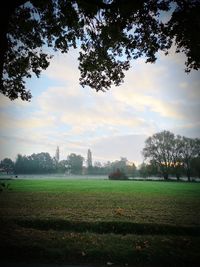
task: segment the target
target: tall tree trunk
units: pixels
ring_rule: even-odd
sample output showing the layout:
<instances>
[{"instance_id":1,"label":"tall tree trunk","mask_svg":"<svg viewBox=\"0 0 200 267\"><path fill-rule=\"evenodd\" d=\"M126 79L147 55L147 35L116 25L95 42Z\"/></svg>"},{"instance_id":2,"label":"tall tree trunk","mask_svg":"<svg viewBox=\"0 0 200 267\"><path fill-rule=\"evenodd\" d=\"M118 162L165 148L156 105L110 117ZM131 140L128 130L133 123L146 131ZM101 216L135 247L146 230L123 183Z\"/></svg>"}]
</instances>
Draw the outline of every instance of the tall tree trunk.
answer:
<instances>
[{"instance_id":1,"label":"tall tree trunk","mask_svg":"<svg viewBox=\"0 0 200 267\"><path fill-rule=\"evenodd\" d=\"M166 172L165 171L163 175L164 179L164 180L168 180L168 173Z\"/></svg>"},{"instance_id":2,"label":"tall tree trunk","mask_svg":"<svg viewBox=\"0 0 200 267\"><path fill-rule=\"evenodd\" d=\"M188 182L192 181L191 180L191 176L190 169L187 169L187 174Z\"/></svg>"},{"instance_id":3,"label":"tall tree trunk","mask_svg":"<svg viewBox=\"0 0 200 267\"><path fill-rule=\"evenodd\" d=\"M180 181L180 175L181 174L177 173L176 174L177 181Z\"/></svg>"}]
</instances>

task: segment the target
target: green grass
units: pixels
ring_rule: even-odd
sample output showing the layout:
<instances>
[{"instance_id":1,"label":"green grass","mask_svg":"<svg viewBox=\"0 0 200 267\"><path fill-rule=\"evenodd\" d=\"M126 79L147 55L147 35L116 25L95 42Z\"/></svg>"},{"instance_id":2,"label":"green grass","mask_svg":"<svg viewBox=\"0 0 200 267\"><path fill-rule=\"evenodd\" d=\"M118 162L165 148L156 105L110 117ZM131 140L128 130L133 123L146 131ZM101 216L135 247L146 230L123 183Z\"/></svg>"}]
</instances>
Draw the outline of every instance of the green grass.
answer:
<instances>
[{"instance_id":1,"label":"green grass","mask_svg":"<svg viewBox=\"0 0 200 267\"><path fill-rule=\"evenodd\" d=\"M132 194L136 193L147 194L172 195L177 195L199 196L200 190L200 183L171 182L155 181L156 182L146 181L120 181L98 180L68 180L59 179L55 180L12 180L11 183L13 191L36 192L73 192L77 192L104 193L115 193Z\"/></svg>"},{"instance_id":2,"label":"green grass","mask_svg":"<svg viewBox=\"0 0 200 267\"><path fill-rule=\"evenodd\" d=\"M11 190L2 192L0 196L0 250L4 259L8 257L20 261L27 259L34 261L68 263L78 263L105 264L109 261L124 267L125 263L137 266L160 266L161 260L163 266L196 266L200 259L199 255L200 237L200 183L145 181L120 181L98 180L61 180L15 180L7 181L10 185Z\"/></svg>"}]
</instances>

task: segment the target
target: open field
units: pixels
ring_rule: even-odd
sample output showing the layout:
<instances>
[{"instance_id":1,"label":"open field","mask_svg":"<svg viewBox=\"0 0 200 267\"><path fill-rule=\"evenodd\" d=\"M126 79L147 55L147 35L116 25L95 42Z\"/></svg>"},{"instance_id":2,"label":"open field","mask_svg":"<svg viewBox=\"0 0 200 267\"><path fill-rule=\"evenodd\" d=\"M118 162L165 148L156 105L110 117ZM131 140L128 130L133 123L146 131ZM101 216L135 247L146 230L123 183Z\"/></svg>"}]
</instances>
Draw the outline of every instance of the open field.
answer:
<instances>
[{"instance_id":1,"label":"open field","mask_svg":"<svg viewBox=\"0 0 200 267\"><path fill-rule=\"evenodd\" d=\"M3 191L0 195L0 245L1 259L5 260L39 262L80 263L105 266L113 263L113 266L198 266L200 259L200 183L146 181L120 181L98 180L52 180L14 180L8 181L11 190Z\"/></svg>"}]
</instances>

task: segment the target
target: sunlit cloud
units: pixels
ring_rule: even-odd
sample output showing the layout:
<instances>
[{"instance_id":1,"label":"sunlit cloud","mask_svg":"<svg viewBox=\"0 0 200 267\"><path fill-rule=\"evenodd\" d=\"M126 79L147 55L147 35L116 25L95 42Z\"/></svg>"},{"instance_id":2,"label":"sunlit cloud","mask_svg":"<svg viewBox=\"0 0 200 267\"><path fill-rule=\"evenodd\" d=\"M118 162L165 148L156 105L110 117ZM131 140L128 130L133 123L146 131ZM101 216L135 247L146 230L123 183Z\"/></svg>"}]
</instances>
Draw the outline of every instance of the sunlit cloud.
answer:
<instances>
[{"instance_id":1,"label":"sunlit cloud","mask_svg":"<svg viewBox=\"0 0 200 267\"><path fill-rule=\"evenodd\" d=\"M34 116L27 118L20 119L15 116L8 115L5 113L1 113L0 115L0 119L1 125L3 128L14 129L33 129L42 127L53 126L55 122L55 118L52 116L45 116L45 118L34 117Z\"/></svg>"},{"instance_id":2,"label":"sunlit cloud","mask_svg":"<svg viewBox=\"0 0 200 267\"><path fill-rule=\"evenodd\" d=\"M122 91L118 91L118 93L114 95L117 99L121 101L128 106L129 106L141 112L145 111L145 109L148 109L152 111L160 114L160 116L165 117L174 118L174 119L178 118L182 118L182 114L178 111L176 103L170 102L166 100L156 99L156 97L138 93L134 92L135 91L128 87L126 91L128 93L124 95Z\"/></svg>"}]
</instances>

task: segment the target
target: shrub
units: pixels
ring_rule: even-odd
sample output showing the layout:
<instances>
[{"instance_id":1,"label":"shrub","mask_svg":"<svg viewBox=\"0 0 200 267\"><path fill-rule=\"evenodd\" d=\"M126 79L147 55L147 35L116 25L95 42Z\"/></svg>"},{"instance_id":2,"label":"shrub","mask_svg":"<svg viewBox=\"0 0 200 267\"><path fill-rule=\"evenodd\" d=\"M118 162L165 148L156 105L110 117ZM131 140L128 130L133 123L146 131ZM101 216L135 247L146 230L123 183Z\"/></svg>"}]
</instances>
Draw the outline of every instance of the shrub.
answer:
<instances>
[{"instance_id":1,"label":"shrub","mask_svg":"<svg viewBox=\"0 0 200 267\"><path fill-rule=\"evenodd\" d=\"M128 178L123 172L118 169L117 170L113 172L110 174L109 175L109 179L112 180L128 180Z\"/></svg>"}]
</instances>

